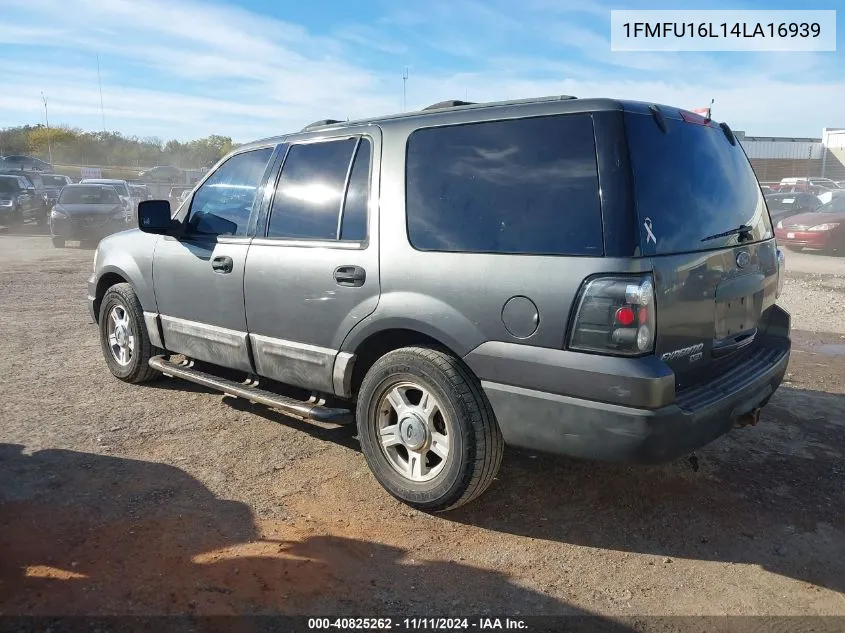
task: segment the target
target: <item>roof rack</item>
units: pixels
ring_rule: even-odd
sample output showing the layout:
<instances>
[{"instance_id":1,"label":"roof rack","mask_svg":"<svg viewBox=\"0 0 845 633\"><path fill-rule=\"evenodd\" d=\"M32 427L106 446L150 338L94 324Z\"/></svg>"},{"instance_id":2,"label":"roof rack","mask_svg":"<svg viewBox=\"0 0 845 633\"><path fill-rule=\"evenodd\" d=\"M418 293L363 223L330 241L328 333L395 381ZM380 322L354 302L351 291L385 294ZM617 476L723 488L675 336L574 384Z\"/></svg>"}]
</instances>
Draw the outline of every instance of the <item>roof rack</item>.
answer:
<instances>
[{"instance_id":1,"label":"roof rack","mask_svg":"<svg viewBox=\"0 0 845 633\"><path fill-rule=\"evenodd\" d=\"M459 100L448 100L439 102L423 108L422 111L426 111L456 107L467 106L474 106L483 107L509 105L525 104L539 102L555 101L576 99L576 96L566 95L556 95L550 96L491 102L471 102Z\"/></svg>"},{"instance_id":2,"label":"roof rack","mask_svg":"<svg viewBox=\"0 0 845 633\"><path fill-rule=\"evenodd\" d=\"M469 105L476 105L476 102L471 102L460 100L446 100L428 106L422 109L424 111L447 108Z\"/></svg>"},{"instance_id":3,"label":"roof rack","mask_svg":"<svg viewBox=\"0 0 845 633\"><path fill-rule=\"evenodd\" d=\"M340 123L340 120L330 119L324 119L312 123L304 127L301 131L303 132L333 124Z\"/></svg>"}]
</instances>

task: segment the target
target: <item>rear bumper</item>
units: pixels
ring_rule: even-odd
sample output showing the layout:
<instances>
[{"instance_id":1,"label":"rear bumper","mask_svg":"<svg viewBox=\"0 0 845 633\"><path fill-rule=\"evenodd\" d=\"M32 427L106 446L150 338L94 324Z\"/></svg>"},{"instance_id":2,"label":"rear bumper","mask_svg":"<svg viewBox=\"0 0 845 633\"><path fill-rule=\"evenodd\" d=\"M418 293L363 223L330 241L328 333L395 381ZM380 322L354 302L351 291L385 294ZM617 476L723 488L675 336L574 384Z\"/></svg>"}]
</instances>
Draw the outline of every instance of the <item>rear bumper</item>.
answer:
<instances>
[{"instance_id":1,"label":"rear bumper","mask_svg":"<svg viewBox=\"0 0 845 633\"><path fill-rule=\"evenodd\" d=\"M831 241L831 231L792 231L785 229L778 229L776 232L778 243L790 246L824 249L827 248ZM792 237L787 236L792 235Z\"/></svg>"},{"instance_id":2,"label":"rear bumper","mask_svg":"<svg viewBox=\"0 0 845 633\"><path fill-rule=\"evenodd\" d=\"M106 236L129 228L129 224L124 220L109 220L105 222L97 224L85 224L78 221L51 217L50 222L51 236L73 240L86 239L84 240L94 239L98 240Z\"/></svg>"},{"instance_id":3,"label":"rear bumper","mask_svg":"<svg viewBox=\"0 0 845 633\"><path fill-rule=\"evenodd\" d=\"M535 390L482 380L482 386L494 410L505 440L509 445L579 458L619 462L664 462L689 453L707 444L730 430L740 416L766 404L783 379L790 356L790 341L785 334L789 327L789 315L778 308L778 335L768 337L757 352L712 383L680 392L671 404L655 408L632 407ZM624 387L630 386L629 378L620 375L618 383Z\"/></svg>"}]
</instances>

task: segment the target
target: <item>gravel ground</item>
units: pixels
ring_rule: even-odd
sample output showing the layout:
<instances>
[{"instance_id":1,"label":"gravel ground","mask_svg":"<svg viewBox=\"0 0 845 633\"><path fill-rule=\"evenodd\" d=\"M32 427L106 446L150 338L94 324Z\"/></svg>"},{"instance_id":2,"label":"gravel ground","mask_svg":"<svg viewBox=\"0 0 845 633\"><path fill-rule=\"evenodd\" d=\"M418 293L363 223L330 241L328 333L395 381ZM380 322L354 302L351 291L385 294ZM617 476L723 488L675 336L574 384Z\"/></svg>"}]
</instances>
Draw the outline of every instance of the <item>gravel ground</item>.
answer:
<instances>
[{"instance_id":1,"label":"gravel ground","mask_svg":"<svg viewBox=\"0 0 845 633\"><path fill-rule=\"evenodd\" d=\"M787 279L783 303L793 314L795 348L786 384L776 394L757 427L737 430L699 452L701 469L695 473L684 460L658 467L620 467L507 450L500 475L486 494L469 506L441 516L416 512L389 498L369 473L351 429L305 423L171 378L145 386L127 386L109 375L83 301L92 251L52 248L46 236L0 236L0 614L230 614L255 613L438 614L502 612L529 614L590 613L613 617L659 615L845 615L845 380L845 331L840 318L845 297L840 260L811 255L789 256L800 263Z\"/></svg>"},{"instance_id":2,"label":"gravel ground","mask_svg":"<svg viewBox=\"0 0 845 633\"><path fill-rule=\"evenodd\" d=\"M827 332L845 334L845 319L840 318L845 312L845 256L833 257L804 252L800 253L786 251L786 262L788 281L779 302L793 316L793 327L813 332Z\"/></svg>"}]
</instances>

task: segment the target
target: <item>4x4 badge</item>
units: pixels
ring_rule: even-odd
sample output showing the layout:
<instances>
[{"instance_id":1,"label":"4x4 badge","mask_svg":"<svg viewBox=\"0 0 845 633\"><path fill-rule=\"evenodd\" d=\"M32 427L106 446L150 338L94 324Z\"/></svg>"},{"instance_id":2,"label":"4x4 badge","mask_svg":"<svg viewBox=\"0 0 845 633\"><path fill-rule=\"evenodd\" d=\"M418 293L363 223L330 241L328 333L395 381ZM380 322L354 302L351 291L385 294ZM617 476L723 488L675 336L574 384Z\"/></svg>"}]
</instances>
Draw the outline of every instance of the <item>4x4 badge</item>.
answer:
<instances>
[{"instance_id":1,"label":"4x4 badge","mask_svg":"<svg viewBox=\"0 0 845 633\"><path fill-rule=\"evenodd\" d=\"M736 257L736 261L737 267L741 269L747 266L750 262L750 258L749 254L745 251L740 251Z\"/></svg>"}]
</instances>

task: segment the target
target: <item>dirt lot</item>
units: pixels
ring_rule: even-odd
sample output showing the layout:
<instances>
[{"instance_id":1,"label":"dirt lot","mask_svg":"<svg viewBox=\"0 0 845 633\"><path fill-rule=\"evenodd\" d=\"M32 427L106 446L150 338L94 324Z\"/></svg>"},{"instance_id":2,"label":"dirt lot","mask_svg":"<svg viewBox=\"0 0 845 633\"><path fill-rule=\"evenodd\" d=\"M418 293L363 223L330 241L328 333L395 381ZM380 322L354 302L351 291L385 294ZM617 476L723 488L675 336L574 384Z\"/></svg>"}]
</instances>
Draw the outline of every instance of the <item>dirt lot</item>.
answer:
<instances>
[{"instance_id":1,"label":"dirt lot","mask_svg":"<svg viewBox=\"0 0 845 633\"><path fill-rule=\"evenodd\" d=\"M146 386L126 386L108 374L84 302L92 251L52 248L45 236L0 236L0 614L136 614L337 613L341 614L596 613L612 616L698 614L845 614L845 277L845 259L789 254L790 273L783 302L794 314L795 348L787 379L756 428L739 429L699 452L701 471L693 472L686 460L659 467L618 467L508 451L499 477L483 498L457 512L433 516L410 510L384 493L369 473L351 428L312 425L172 379Z\"/></svg>"}]
</instances>

